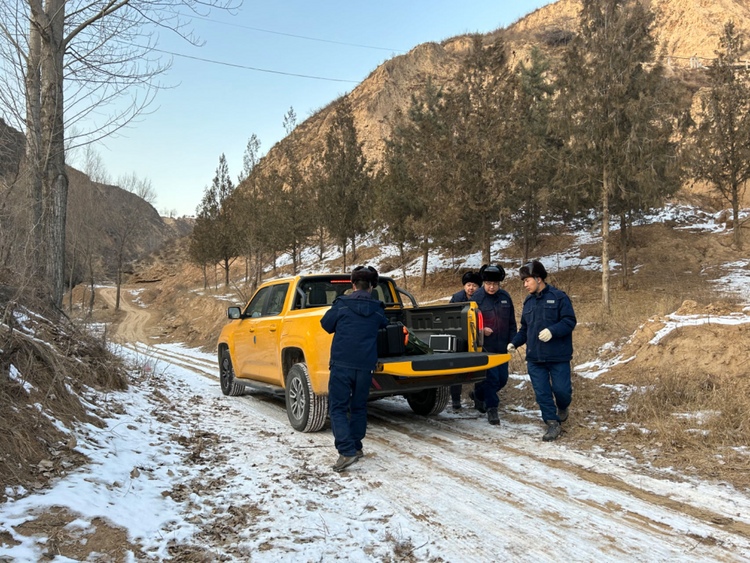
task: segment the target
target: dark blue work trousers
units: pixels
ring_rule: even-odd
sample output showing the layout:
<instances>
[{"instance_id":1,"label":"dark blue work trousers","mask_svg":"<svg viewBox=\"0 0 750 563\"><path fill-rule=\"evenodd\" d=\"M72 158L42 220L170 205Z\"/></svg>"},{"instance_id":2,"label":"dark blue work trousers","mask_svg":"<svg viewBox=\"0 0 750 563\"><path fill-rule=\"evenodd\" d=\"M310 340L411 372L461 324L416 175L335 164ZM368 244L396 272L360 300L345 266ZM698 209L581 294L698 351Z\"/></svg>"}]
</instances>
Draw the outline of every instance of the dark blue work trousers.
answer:
<instances>
[{"instance_id":1,"label":"dark blue work trousers","mask_svg":"<svg viewBox=\"0 0 750 563\"><path fill-rule=\"evenodd\" d=\"M570 362L527 362L527 368L539 407L544 421L559 421L558 410L566 409L572 401L572 388Z\"/></svg>"},{"instance_id":2,"label":"dark blue work trousers","mask_svg":"<svg viewBox=\"0 0 750 563\"><path fill-rule=\"evenodd\" d=\"M486 380L475 385L475 398L480 401L484 401L486 409L494 408L498 407L499 401L497 393L506 385L509 377L509 371L507 362L498 366L488 369L486 373Z\"/></svg>"},{"instance_id":3,"label":"dark blue work trousers","mask_svg":"<svg viewBox=\"0 0 750 563\"><path fill-rule=\"evenodd\" d=\"M328 390L329 413L337 451L342 455L348 457L355 456L357 451L362 449L362 440L365 436L367 423L367 403L372 377L372 372L338 367L334 365L331 369Z\"/></svg>"}]
</instances>

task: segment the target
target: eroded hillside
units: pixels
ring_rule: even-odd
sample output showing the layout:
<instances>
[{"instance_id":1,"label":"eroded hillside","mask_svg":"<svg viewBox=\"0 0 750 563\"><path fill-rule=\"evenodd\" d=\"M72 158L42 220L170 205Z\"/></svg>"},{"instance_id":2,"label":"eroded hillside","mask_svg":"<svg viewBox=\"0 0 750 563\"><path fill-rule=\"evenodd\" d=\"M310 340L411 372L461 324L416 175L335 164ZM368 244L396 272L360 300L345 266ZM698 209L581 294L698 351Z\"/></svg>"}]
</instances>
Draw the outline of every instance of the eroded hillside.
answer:
<instances>
[{"instance_id":1,"label":"eroded hillside","mask_svg":"<svg viewBox=\"0 0 750 563\"><path fill-rule=\"evenodd\" d=\"M392 58L381 65L348 94L352 106L356 128L366 157L377 169L381 160L385 139L389 138L394 117L397 111L407 109L412 95L420 91L429 77L437 86L449 89L455 80L463 57L470 51L471 41L468 36L460 36L442 42L421 44L405 54ZM675 68L688 68L692 57L712 58L717 47L721 30L726 21L734 20L739 30L750 32L750 8L747 3L734 0L649 0L649 4L657 12L654 34ZM566 37L577 29L580 0L559 0L535 11L504 30L498 30L484 36L485 44L504 39L508 48L510 65L525 61L532 46L537 46L554 56L564 45ZM269 151L266 164L283 163L285 145L292 143L294 153L302 164L308 164L314 156L322 153L325 134L331 125L334 104L330 103L306 120L288 137L282 140Z\"/></svg>"}]
</instances>

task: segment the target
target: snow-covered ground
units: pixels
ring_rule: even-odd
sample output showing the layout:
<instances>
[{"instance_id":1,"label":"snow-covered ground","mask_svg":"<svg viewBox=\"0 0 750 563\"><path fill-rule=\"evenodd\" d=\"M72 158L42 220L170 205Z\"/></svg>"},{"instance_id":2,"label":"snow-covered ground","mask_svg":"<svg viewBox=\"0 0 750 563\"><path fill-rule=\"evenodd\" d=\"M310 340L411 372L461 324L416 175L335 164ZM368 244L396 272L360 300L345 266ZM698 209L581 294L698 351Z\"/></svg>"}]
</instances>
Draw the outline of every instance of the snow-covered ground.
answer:
<instances>
[{"instance_id":1,"label":"snow-covered ground","mask_svg":"<svg viewBox=\"0 0 750 563\"><path fill-rule=\"evenodd\" d=\"M307 435L290 429L282 401L260 395L225 398L219 390L214 355L172 345L155 347L127 347L120 351L137 368L130 391L103 397L90 390L87 399L100 407L120 401L126 410L109 418L105 430L84 424L74 430L80 452L89 456L91 463L59 480L51 489L37 492L12 491L15 498L0 508L0 530L15 540L0 546L0 558L13 561L41 561L49 538L25 536L15 528L51 507L66 507L78 517L66 527L85 537L98 517L126 530L130 541L143 549L139 558L131 551L126 560L165 560L188 548L212 555L193 560L262 561L705 561L741 561L750 559L750 498L728 486L678 478L669 472L646 471L626 456L614 458L578 451L562 442L547 444L540 441L541 426L534 413L506 404L502 411L528 415L524 422L512 422L503 416L497 428L468 406L430 418L414 415L401 397L371 403L365 458L347 473L337 474L329 469L336 456L329 428ZM527 385L525 377L514 374L511 385ZM52 561L72 561L57 555Z\"/></svg>"}]
</instances>

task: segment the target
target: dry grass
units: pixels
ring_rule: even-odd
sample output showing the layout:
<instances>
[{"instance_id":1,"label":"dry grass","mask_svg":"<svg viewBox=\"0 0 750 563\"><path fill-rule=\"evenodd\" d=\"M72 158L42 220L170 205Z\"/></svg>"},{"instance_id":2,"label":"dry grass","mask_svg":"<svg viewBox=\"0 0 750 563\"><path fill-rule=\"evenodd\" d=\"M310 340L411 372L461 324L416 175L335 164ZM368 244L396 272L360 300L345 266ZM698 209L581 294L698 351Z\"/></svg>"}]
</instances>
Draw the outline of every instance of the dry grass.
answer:
<instances>
[{"instance_id":1,"label":"dry grass","mask_svg":"<svg viewBox=\"0 0 750 563\"><path fill-rule=\"evenodd\" d=\"M70 429L75 422L87 422L98 425L103 423L81 404L79 395L87 387L101 389L123 389L128 386L120 362L109 353L101 341L78 329L63 318L53 323L24 311L26 318L23 325L16 324L12 310L19 307L14 302L4 306L3 322L0 326L0 372L5 376L0 379L0 492L4 500L6 487L21 485L28 489L40 485L61 471L64 465L69 468L81 464L83 456L73 451L75 439L59 430L53 422L58 421Z\"/></svg>"}]
</instances>

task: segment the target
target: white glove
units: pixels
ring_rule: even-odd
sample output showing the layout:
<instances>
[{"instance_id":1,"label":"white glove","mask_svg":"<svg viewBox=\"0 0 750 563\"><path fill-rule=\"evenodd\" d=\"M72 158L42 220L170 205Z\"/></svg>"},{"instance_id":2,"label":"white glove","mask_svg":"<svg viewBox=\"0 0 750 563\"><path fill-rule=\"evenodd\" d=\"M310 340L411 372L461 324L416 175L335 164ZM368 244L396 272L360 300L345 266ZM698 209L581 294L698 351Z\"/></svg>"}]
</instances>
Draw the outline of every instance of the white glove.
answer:
<instances>
[{"instance_id":1,"label":"white glove","mask_svg":"<svg viewBox=\"0 0 750 563\"><path fill-rule=\"evenodd\" d=\"M510 354L511 354L516 351L516 347L512 344L508 344L507 347L507 353Z\"/></svg>"},{"instance_id":2,"label":"white glove","mask_svg":"<svg viewBox=\"0 0 750 563\"><path fill-rule=\"evenodd\" d=\"M547 342L552 339L552 334L549 329L545 328L539 333L538 338L543 342Z\"/></svg>"}]
</instances>

